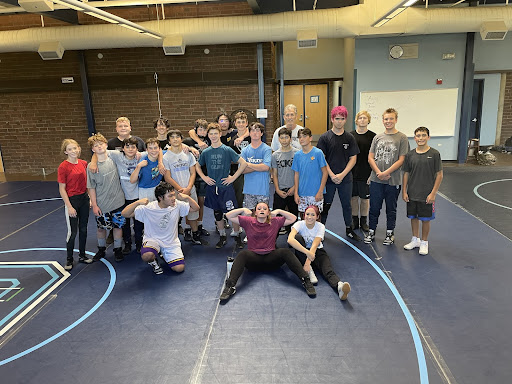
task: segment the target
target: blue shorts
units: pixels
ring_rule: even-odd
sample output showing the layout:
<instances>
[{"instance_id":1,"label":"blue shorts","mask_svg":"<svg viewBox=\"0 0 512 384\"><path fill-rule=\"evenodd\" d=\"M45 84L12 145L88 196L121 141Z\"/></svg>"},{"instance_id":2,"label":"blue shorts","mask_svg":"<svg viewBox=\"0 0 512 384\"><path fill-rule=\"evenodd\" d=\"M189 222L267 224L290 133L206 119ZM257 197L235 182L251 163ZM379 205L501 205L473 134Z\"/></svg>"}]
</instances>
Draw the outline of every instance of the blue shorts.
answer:
<instances>
[{"instance_id":1,"label":"blue shorts","mask_svg":"<svg viewBox=\"0 0 512 384\"><path fill-rule=\"evenodd\" d=\"M220 211L225 213L237 208L237 202L235 193L234 189L232 185L228 185L227 187L220 187L207 185L206 190L205 206L214 210L215 211Z\"/></svg>"},{"instance_id":2,"label":"blue shorts","mask_svg":"<svg viewBox=\"0 0 512 384\"><path fill-rule=\"evenodd\" d=\"M429 221L435 219L435 201L431 204L427 204L426 202L416 201L409 201L407 204L407 217L411 219L415 219L416 218L422 221Z\"/></svg>"}]
</instances>

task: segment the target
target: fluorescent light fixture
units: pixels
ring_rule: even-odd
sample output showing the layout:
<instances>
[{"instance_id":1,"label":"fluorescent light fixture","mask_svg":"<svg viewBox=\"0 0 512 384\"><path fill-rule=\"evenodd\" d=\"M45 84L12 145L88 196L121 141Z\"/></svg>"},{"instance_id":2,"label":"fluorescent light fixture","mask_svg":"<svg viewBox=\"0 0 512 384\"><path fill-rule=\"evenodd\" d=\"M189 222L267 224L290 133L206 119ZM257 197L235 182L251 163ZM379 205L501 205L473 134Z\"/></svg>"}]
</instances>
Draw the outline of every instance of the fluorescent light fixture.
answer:
<instances>
[{"instance_id":1,"label":"fluorescent light fixture","mask_svg":"<svg viewBox=\"0 0 512 384\"><path fill-rule=\"evenodd\" d=\"M155 34L153 33L147 32L143 32L143 34L151 37L157 39L161 39L164 37Z\"/></svg>"},{"instance_id":2,"label":"fluorescent light fixture","mask_svg":"<svg viewBox=\"0 0 512 384\"><path fill-rule=\"evenodd\" d=\"M131 26L132 25L124 24L120 23L119 26L135 31L139 33L141 33L145 32L145 31L139 28Z\"/></svg>"},{"instance_id":3,"label":"fluorescent light fixture","mask_svg":"<svg viewBox=\"0 0 512 384\"><path fill-rule=\"evenodd\" d=\"M390 9L387 13L382 16L375 22L370 26L372 27L379 27L383 25L401 13L407 8L415 4L418 0L401 0L397 5Z\"/></svg>"},{"instance_id":4,"label":"fluorescent light fixture","mask_svg":"<svg viewBox=\"0 0 512 384\"><path fill-rule=\"evenodd\" d=\"M86 11L84 13L97 18L101 19L110 23L116 24L120 24L119 23L118 21L100 14L94 12L90 12Z\"/></svg>"},{"instance_id":5,"label":"fluorescent light fixture","mask_svg":"<svg viewBox=\"0 0 512 384\"><path fill-rule=\"evenodd\" d=\"M63 1L57 0L52 0L54 3L65 6L72 9L83 12L84 10L85 9L78 6L71 4L69 4Z\"/></svg>"}]
</instances>

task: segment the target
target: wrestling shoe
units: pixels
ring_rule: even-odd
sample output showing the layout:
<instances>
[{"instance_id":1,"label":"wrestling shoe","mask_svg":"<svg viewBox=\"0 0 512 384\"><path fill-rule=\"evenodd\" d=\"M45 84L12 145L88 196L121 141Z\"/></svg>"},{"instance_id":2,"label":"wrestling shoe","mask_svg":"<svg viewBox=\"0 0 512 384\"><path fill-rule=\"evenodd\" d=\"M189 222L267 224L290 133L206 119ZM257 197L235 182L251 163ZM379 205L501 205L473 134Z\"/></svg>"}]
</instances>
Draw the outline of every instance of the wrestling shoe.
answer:
<instances>
[{"instance_id":1,"label":"wrestling shoe","mask_svg":"<svg viewBox=\"0 0 512 384\"><path fill-rule=\"evenodd\" d=\"M236 288L234 287L229 286L226 284L223 291L220 296L219 299L221 301L225 301L227 300L236 293Z\"/></svg>"},{"instance_id":2,"label":"wrestling shoe","mask_svg":"<svg viewBox=\"0 0 512 384\"><path fill-rule=\"evenodd\" d=\"M369 227L367 223L367 217L365 216L361 216L360 221L360 227L363 232L367 233L369 231Z\"/></svg>"},{"instance_id":3,"label":"wrestling shoe","mask_svg":"<svg viewBox=\"0 0 512 384\"><path fill-rule=\"evenodd\" d=\"M371 229L369 229L369 230L365 235L364 239L364 243L369 244L373 242L375 238L375 231Z\"/></svg>"},{"instance_id":4,"label":"wrestling shoe","mask_svg":"<svg viewBox=\"0 0 512 384\"><path fill-rule=\"evenodd\" d=\"M198 226L198 230L200 231L201 236L210 236L210 233L205 229L204 229L202 224Z\"/></svg>"},{"instance_id":5,"label":"wrestling shoe","mask_svg":"<svg viewBox=\"0 0 512 384\"><path fill-rule=\"evenodd\" d=\"M66 264L65 263L64 269L68 271L72 269L73 267L73 258L69 259L67 259Z\"/></svg>"},{"instance_id":6,"label":"wrestling shoe","mask_svg":"<svg viewBox=\"0 0 512 384\"><path fill-rule=\"evenodd\" d=\"M114 257L116 262L120 262L124 260L124 256L121 247L117 248L114 248Z\"/></svg>"},{"instance_id":7,"label":"wrestling shoe","mask_svg":"<svg viewBox=\"0 0 512 384\"><path fill-rule=\"evenodd\" d=\"M185 228L184 231L184 241L192 241L192 233L191 228Z\"/></svg>"},{"instance_id":8,"label":"wrestling shoe","mask_svg":"<svg viewBox=\"0 0 512 384\"><path fill-rule=\"evenodd\" d=\"M306 291L309 297L314 297L316 296L316 292L314 287L310 280L309 276L305 276L307 277L302 278L302 284Z\"/></svg>"},{"instance_id":9,"label":"wrestling shoe","mask_svg":"<svg viewBox=\"0 0 512 384\"><path fill-rule=\"evenodd\" d=\"M106 247L98 247L98 251L97 252L93 258L93 261L99 261L100 259L105 257L106 253Z\"/></svg>"},{"instance_id":10,"label":"wrestling shoe","mask_svg":"<svg viewBox=\"0 0 512 384\"><path fill-rule=\"evenodd\" d=\"M355 241L361 241L361 238L356 234L352 228L348 227L346 229L346 236L350 238Z\"/></svg>"},{"instance_id":11,"label":"wrestling shoe","mask_svg":"<svg viewBox=\"0 0 512 384\"><path fill-rule=\"evenodd\" d=\"M208 245L208 242L205 240L201 239L201 235L199 230L195 232L192 232L192 243L198 245Z\"/></svg>"},{"instance_id":12,"label":"wrestling shoe","mask_svg":"<svg viewBox=\"0 0 512 384\"><path fill-rule=\"evenodd\" d=\"M220 238L217 244L216 243L216 248L219 249L226 245L227 243L227 237L225 236L220 236Z\"/></svg>"},{"instance_id":13,"label":"wrestling shoe","mask_svg":"<svg viewBox=\"0 0 512 384\"><path fill-rule=\"evenodd\" d=\"M235 237L236 247L239 249L243 249L244 247L244 243L242 242L241 235L239 234Z\"/></svg>"},{"instance_id":14,"label":"wrestling shoe","mask_svg":"<svg viewBox=\"0 0 512 384\"><path fill-rule=\"evenodd\" d=\"M147 263L153 268L153 272L158 275L163 273L163 269L160 266L157 260L156 258L154 261L150 262Z\"/></svg>"},{"instance_id":15,"label":"wrestling shoe","mask_svg":"<svg viewBox=\"0 0 512 384\"><path fill-rule=\"evenodd\" d=\"M78 261L81 263L89 264L93 262L93 260L94 259L90 258L84 254L80 255L79 256Z\"/></svg>"},{"instance_id":16,"label":"wrestling shoe","mask_svg":"<svg viewBox=\"0 0 512 384\"><path fill-rule=\"evenodd\" d=\"M122 251L123 253L123 255L127 255L131 253L132 248L132 244L130 242L126 242Z\"/></svg>"},{"instance_id":17,"label":"wrestling shoe","mask_svg":"<svg viewBox=\"0 0 512 384\"><path fill-rule=\"evenodd\" d=\"M386 236L383 242L383 245L392 245L394 242L394 232L391 230L387 230L386 232Z\"/></svg>"}]
</instances>

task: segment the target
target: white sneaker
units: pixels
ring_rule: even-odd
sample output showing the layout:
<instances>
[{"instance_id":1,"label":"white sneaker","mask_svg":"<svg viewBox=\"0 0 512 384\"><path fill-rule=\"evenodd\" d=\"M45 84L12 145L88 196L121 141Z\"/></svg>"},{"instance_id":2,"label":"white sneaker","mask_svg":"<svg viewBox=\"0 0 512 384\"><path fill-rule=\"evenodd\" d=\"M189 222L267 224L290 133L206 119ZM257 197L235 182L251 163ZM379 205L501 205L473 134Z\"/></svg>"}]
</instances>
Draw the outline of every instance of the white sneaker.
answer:
<instances>
[{"instance_id":1,"label":"white sneaker","mask_svg":"<svg viewBox=\"0 0 512 384\"><path fill-rule=\"evenodd\" d=\"M248 241L247 236L243 239L243 243L245 243L245 245Z\"/></svg>"},{"instance_id":2,"label":"white sneaker","mask_svg":"<svg viewBox=\"0 0 512 384\"><path fill-rule=\"evenodd\" d=\"M420 239L414 236L413 236L410 243L404 245L404 249L407 250L412 250L412 249L420 247Z\"/></svg>"},{"instance_id":3,"label":"white sneaker","mask_svg":"<svg viewBox=\"0 0 512 384\"><path fill-rule=\"evenodd\" d=\"M308 272L309 277L312 284L317 284L318 282L318 280L314 272L312 267L310 265L310 268Z\"/></svg>"},{"instance_id":4,"label":"white sneaker","mask_svg":"<svg viewBox=\"0 0 512 384\"><path fill-rule=\"evenodd\" d=\"M347 282L343 282L339 281L338 284L338 291L340 300L346 300L348 295L351 290L351 287L349 283Z\"/></svg>"},{"instance_id":5,"label":"white sneaker","mask_svg":"<svg viewBox=\"0 0 512 384\"><path fill-rule=\"evenodd\" d=\"M428 255L428 241L421 241L420 243L419 250L419 254L422 255Z\"/></svg>"}]
</instances>

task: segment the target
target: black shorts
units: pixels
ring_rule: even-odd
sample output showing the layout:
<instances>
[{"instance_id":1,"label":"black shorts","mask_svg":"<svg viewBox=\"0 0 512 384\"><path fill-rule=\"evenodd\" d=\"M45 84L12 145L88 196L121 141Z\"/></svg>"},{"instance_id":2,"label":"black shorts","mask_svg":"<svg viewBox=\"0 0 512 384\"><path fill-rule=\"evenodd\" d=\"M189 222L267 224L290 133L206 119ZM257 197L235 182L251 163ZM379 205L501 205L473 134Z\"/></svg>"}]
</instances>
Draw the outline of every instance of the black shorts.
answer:
<instances>
[{"instance_id":1,"label":"black shorts","mask_svg":"<svg viewBox=\"0 0 512 384\"><path fill-rule=\"evenodd\" d=\"M435 202L431 204L427 204L426 202L416 201L409 201L407 204L407 217L411 219L416 218L423 221L427 221L435 219Z\"/></svg>"},{"instance_id":2,"label":"black shorts","mask_svg":"<svg viewBox=\"0 0 512 384\"><path fill-rule=\"evenodd\" d=\"M198 197L202 197L206 196L206 188L207 184L198 176L197 176L194 184L196 189L196 192Z\"/></svg>"},{"instance_id":3,"label":"black shorts","mask_svg":"<svg viewBox=\"0 0 512 384\"><path fill-rule=\"evenodd\" d=\"M352 184L352 197L358 196L362 199L369 199L370 195L369 186L365 181L356 181L354 180Z\"/></svg>"}]
</instances>

